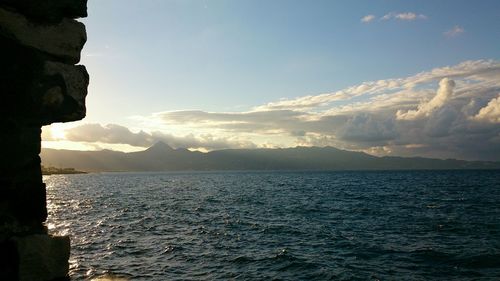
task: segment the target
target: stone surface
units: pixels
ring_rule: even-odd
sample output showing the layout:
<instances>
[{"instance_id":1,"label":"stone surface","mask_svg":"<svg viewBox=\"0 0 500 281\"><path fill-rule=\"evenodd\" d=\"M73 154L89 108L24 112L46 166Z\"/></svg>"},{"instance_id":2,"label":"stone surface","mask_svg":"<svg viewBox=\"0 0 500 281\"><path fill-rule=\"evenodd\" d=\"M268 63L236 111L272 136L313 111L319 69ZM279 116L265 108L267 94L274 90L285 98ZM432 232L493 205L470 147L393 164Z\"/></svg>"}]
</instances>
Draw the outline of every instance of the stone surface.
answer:
<instances>
[{"instance_id":1,"label":"stone surface","mask_svg":"<svg viewBox=\"0 0 500 281\"><path fill-rule=\"evenodd\" d=\"M25 46L31 47L55 56L64 61L75 64L79 62L80 58L80 53L86 41L86 32L84 24L72 19L63 18L60 23L39 25L29 20L24 16L6 9L0 8L0 33L5 36L14 40Z\"/></svg>"},{"instance_id":2,"label":"stone surface","mask_svg":"<svg viewBox=\"0 0 500 281\"><path fill-rule=\"evenodd\" d=\"M41 183L19 183L2 187L2 196L0 200L0 206L2 209L0 212L0 216L2 216L2 222L14 224L18 222L28 227L28 230L33 231L37 229L42 230L42 223L47 219L46 198L45 184ZM20 234L14 231L12 234Z\"/></svg>"},{"instance_id":3,"label":"stone surface","mask_svg":"<svg viewBox=\"0 0 500 281\"><path fill-rule=\"evenodd\" d=\"M45 200L45 187L41 180L40 159L38 155L40 151L40 127L32 127L18 126L14 123L3 120L0 123L3 135L0 139L0 146L6 148L1 151L0 166L0 239L4 236L28 232L34 232L42 229L42 224L45 220L47 215Z\"/></svg>"},{"instance_id":4,"label":"stone surface","mask_svg":"<svg viewBox=\"0 0 500 281\"><path fill-rule=\"evenodd\" d=\"M69 265L68 261L70 253L70 241L69 237L55 237L47 235L32 235L13 239L15 240L19 262L19 281L30 281L51 280L67 276Z\"/></svg>"},{"instance_id":5,"label":"stone surface","mask_svg":"<svg viewBox=\"0 0 500 281\"><path fill-rule=\"evenodd\" d=\"M85 115L85 100L89 78L88 74L84 66L77 66L49 60L44 54L30 49L10 40L0 37L0 43L4 48L0 55L0 60L3 64L0 70L0 90L2 94L0 106L0 116L4 120L10 119L17 123L21 122L28 125L44 125L56 122L64 122L82 119Z\"/></svg>"},{"instance_id":6,"label":"stone surface","mask_svg":"<svg viewBox=\"0 0 500 281\"><path fill-rule=\"evenodd\" d=\"M86 32L83 24L74 20L74 18L86 16L86 0L0 0L0 148L0 228L0 280L30 280L45 281L66 280L68 272L69 246L69 237L50 237L44 224L47 217L45 185L42 181L40 158L41 126L55 122L77 121L85 116L85 100L89 78L85 67L76 65L80 58L80 52L86 40Z\"/></svg>"},{"instance_id":7,"label":"stone surface","mask_svg":"<svg viewBox=\"0 0 500 281\"><path fill-rule=\"evenodd\" d=\"M87 17L87 0L0 0L0 5L4 5L9 7L37 21L59 22L64 17L72 18Z\"/></svg>"},{"instance_id":8,"label":"stone surface","mask_svg":"<svg viewBox=\"0 0 500 281\"><path fill-rule=\"evenodd\" d=\"M0 174L0 182L4 182L9 181L13 183L41 183L40 173L38 172L38 168L40 160L37 155L40 153L40 136L41 130L39 126L30 127L26 126L18 126L13 122L9 124L6 120L1 120L0 125L4 134L0 139L0 145L5 149L2 149L1 154L0 168L2 172ZM26 170L31 170L27 175ZM6 186L4 183L2 187Z\"/></svg>"},{"instance_id":9,"label":"stone surface","mask_svg":"<svg viewBox=\"0 0 500 281\"><path fill-rule=\"evenodd\" d=\"M46 116L51 115L50 123L55 122L62 122L75 121L84 118L86 113L85 100L87 93L87 89L89 82L89 76L84 66L80 65L74 66L50 61L46 61L44 69L44 74L48 77L57 77L60 84L49 89L44 93L42 105L47 112Z\"/></svg>"},{"instance_id":10,"label":"stone surface","mask_svg":"<svg viewBox=\"0 0 500 281\"><path fill-rule=\"evenodd\" d=\"M42 54L0 35L0 44L1 48L0 55L0 91L1 95L0 110L0 122L3 121L2 128L8 126L11 128L21 124L26 124L33 120L32 125L39 124L37 118L34 118L34 97L43 89L39 86L40 74L43 70L43 54ZM15 130L9 128L9 135L15 134Z\"/></svg>"}]
</instances>

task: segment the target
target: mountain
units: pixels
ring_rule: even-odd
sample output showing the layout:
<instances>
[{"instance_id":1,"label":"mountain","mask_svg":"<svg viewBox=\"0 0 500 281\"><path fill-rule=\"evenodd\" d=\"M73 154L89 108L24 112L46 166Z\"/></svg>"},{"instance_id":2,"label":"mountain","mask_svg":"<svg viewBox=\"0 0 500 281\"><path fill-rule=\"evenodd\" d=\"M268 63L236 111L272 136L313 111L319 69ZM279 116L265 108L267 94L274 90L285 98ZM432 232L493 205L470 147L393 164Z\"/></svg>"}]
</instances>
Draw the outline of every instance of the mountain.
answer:
<instances>
[{"instance_id":1,"label":"mountain","mask_svg":"<svg viewBox=\"0 0 500 281\"><path fill-rule=\"evenodd\" d=\"M167 144L162 141L159 141L144 151L145 152L151 154L157 154L169 153L174 151L174 149Z\"/></svg>"},{"instance_id":2,"label":"mountain","mask_svg":"<svg viewBox=\"0 0 500 281\"><path fill-rule=\"evenodd\" d=\"M42 149L41 155L42 163L47 166L64 167L71 167L78 170L91 172L106 171L170 171L193 170L387 170L422 169L500 169L500 162L469 161L450 159L445 160L416 157L377 157L361 152L346 151L331 147L304 147L269 149L229 149L214 151L206 153L195 152L182 148L174 149L161 141L143 151L127 153L109 150L95 151L81 151L46 149Z\"/></svg>"}]
</instances>

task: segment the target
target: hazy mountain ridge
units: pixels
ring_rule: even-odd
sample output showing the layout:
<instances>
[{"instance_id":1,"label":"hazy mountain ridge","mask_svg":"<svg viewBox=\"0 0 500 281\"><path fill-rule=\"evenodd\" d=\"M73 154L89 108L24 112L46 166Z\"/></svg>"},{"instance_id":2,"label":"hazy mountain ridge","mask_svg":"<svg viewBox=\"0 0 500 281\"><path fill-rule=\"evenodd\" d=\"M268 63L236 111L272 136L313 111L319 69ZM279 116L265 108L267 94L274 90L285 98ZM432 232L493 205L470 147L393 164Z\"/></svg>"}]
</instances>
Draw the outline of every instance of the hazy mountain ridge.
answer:
<instances>
[{"instance_id":1,"label":"hazy mountain ridge","mask_svg":"<svg viewBox=\"0 0 500 281\"><path fill-rule=\"evenodd\" d=\"M206 153L193 152L183 148L174 149L164 143L160 142L143 151L127 153L109 150L95 151L81 151L46 149L42 149L41 156L43 165L62 167L70 167L84 171L156 171L209 170L389 170L412 169L500 169L500 162L469 161L449 159L445 160L417 157L394 157L390 156L378 157L361 152L346 151L331 147L304 147L269 149L231 149L219 150Z\"/></svg>"}]
</instances>

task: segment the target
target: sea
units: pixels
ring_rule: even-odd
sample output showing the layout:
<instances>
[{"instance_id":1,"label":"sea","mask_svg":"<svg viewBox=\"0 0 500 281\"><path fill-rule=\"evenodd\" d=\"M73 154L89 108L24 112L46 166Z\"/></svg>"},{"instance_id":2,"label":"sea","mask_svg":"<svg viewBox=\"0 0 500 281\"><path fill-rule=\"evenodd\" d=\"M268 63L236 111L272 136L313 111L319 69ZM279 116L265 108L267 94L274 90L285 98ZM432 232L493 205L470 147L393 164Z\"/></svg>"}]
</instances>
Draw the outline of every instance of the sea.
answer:
<instances>
[{"instance_id":1,"label":"sea","mask_svg":"<svg viewBox=\"0 0 500 281\"><path fill-rule=\"evenodd\" d=\"M96 173L92 174L43 176L47 187L48 213L47 227L50 233L71 236L70 280L448 280L500 280L500 171L353 171L331 172L303 171L235 172Z\"/></svg>"}]
</instances>

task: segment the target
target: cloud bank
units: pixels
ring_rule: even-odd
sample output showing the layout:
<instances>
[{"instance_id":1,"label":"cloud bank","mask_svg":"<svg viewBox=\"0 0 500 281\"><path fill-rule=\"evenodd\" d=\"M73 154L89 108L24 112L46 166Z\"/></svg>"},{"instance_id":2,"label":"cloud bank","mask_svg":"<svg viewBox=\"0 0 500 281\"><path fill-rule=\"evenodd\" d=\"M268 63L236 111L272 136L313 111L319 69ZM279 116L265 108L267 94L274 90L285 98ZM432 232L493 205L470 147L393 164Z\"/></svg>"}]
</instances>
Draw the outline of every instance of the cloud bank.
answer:
<instances>
[{"instance_id":1,"label":"cloud bank","mask_svg":"<svg viewBox=\"0 0 500 281\"><path fill-rule=\"evenodd\" d=\"M332 92L275 101L259 105L246 112L211 112L195 110L158 112L142 118L152 123L167 126L178 126L193 132L210 132L210 134L191 134L183 136L176 136L158 131L152 132L132 132L123 126L91 124L77 127L66 132L66 139L73 141L120 143L146 147L161 139L175 147L199 148L208 150L226 148L291 146L299 145L312 146L333 146L345 149L359 150L379 155L419 156L445 158L500 160L500 62L491 60L464 61L457 65L437 68L407 77L365 82Z\"/></svg>"},{"instance_id":2,"label":"cloud bank","mask_svg":"<svg viewBox=\"0 0 500 281\"><path fill-rule=\"evenodd\" d=\"M139 147L149 147L159 141L162 141L175 148L185 148L215 150L217 149L232 148L255 147L254 143L234 138L227 138L217 137L210 134L205 134L197 136L191 134L183 136L176 136L157 131L150 133L142 131L135 133L131 131L126 127L114 124L109 124L104 126L99 124L85 124L66 130L65 139L69 141L94 143L96 142L112 144L126 144Z\"/></svg>"}]
</instances>

